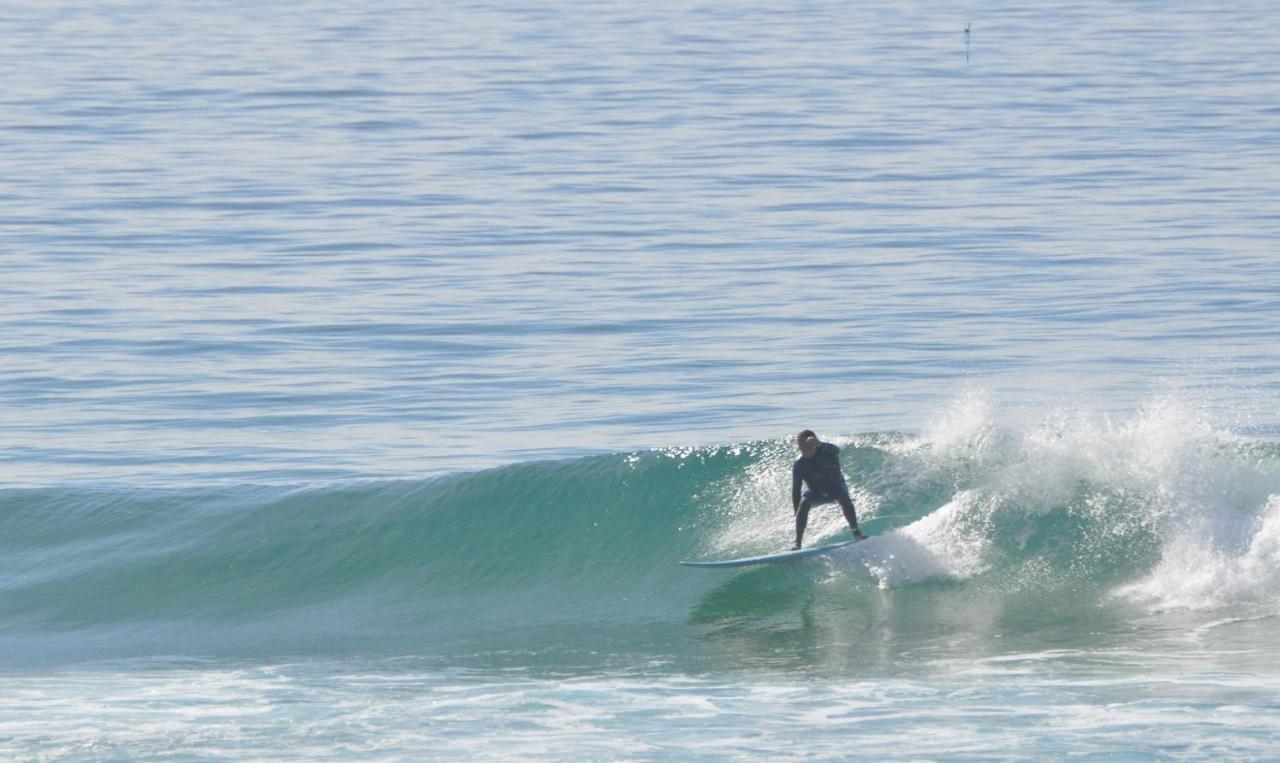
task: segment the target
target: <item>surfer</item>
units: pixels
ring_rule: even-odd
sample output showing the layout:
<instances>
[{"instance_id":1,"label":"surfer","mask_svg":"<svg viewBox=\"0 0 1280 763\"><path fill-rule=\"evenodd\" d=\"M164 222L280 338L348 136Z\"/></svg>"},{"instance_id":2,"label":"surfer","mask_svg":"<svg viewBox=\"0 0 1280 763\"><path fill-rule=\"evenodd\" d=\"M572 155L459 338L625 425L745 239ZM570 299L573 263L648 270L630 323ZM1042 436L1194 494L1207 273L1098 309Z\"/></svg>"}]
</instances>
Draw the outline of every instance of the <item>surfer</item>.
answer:
<instances>
[{"instance_id":1,"label":"surfer","mask_svg":"<svg viewBox=\"0 0 1280 763\"><path fill-rule=\"evenodd\" d=\"M794 462L792 498L795 521L795 544L792 550L800 550L810 508L814 506L838 502L855 538L860 540L866 537L859 529L856 513L839 462L839 449L835 444L821 442L812 430L806 429L797 435L797 445L802 455ZM807 486L802 499L801 490L802 481Z\"/></svg>"}]
</instances>

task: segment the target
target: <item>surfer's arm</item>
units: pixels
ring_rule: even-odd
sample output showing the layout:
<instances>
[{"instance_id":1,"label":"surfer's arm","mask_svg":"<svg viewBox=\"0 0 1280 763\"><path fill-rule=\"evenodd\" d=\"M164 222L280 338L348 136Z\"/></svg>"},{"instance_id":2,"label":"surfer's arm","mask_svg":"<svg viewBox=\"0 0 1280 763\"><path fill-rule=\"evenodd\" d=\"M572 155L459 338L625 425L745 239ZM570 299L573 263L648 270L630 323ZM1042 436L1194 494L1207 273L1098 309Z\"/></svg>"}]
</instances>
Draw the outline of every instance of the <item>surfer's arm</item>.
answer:
<instances>
[{"instance_id":1,"label":"surfer's arm","mask_svg":"<svg viewBox=\"0 0 1280 763\"><path fill-rule=\"evenodd\" d=\"M801 492L801 485L802 479L797 466L793 466L793 477L792 496L793 514L797 513L799 508Z\"/></svg>"}]
</instances>

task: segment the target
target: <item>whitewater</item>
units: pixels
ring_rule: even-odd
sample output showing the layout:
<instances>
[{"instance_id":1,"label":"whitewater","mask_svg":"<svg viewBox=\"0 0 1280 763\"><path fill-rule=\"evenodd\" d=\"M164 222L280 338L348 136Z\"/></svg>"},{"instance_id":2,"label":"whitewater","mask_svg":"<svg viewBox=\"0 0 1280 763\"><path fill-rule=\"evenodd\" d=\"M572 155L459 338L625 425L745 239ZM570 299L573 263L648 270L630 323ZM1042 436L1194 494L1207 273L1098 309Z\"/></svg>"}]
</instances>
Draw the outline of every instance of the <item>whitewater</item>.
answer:
<instances>
[{"instance_id":1,"label":"whitewater","mask_svg":"<svg viewBox=\"0 0 1280 763\"><path fill-rule=\"evenodd\" d=\"M1273 3L704 3L492 2L368 4L53 0L0 9L0 519L0 758L19 760L177 760L1274 759L1280 755L1280 207L1279 13ZM690 569L678 562L778 552L792 543L790 479L796 432L808 428L837 445L868 540L802 563L733 570ZM849 538L838 508L812 511L808 545Z\"/></svg>"}]
</instances>

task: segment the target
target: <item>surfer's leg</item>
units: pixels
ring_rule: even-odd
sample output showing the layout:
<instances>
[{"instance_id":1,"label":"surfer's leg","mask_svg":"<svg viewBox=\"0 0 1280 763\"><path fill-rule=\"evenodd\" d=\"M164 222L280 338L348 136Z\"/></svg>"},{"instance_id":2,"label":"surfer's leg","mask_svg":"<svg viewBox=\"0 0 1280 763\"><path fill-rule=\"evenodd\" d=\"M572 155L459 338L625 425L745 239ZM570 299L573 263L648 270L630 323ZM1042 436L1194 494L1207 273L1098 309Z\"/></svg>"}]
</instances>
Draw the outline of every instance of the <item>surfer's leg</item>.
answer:
<instances>
[{"instance_id":1,"label":"surfer's leg","mask_svg":"<svg viewBox=\"0 0 1280 763\"><path fill-rule=\"evenodd\" d=\"M810 497L806 496L800 503L795 516L795 543L794 550L801 549L803 535L806 529L808 516L812 501Z\"/></svg>"},{"instance_id":2,"label":"surfer's leg","mask_svg":"<svg viewBox=\"0 0 1280 763\"><path fill-rule=\"evenodd\" d=\"M849 496L846 495L842 496L837 496L837 500L840 505L845 518L853 532L854 537L860 539L865 537L859 529L855 508Z\"/></svg>"}]
</instances>

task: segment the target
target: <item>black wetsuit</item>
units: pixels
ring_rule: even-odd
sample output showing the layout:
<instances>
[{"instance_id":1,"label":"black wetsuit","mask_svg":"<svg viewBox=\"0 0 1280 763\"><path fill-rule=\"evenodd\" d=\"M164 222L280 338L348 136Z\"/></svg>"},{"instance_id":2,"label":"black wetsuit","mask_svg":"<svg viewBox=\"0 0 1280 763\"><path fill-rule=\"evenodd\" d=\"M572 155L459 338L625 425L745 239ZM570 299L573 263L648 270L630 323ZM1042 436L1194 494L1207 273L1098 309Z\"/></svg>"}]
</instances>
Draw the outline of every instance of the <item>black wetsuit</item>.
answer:
<instances>
[{"instance_id":1,"label":"black wetsuit","mask_svg":"<svg viewBox=\"0 0 1280 763\"><path fill-rule=\"evenodd\" d=\"M833 502L838 502L849 525L856 536L860 535L856 514L839 462L839 448L832 443L821 443L813 455L796 459L793 468L793 506L796 512L796 547L800 546L807 523L809 509L813 506ZM801 501L801 482L808 486Z\"/></svg>"}]
</instances>

